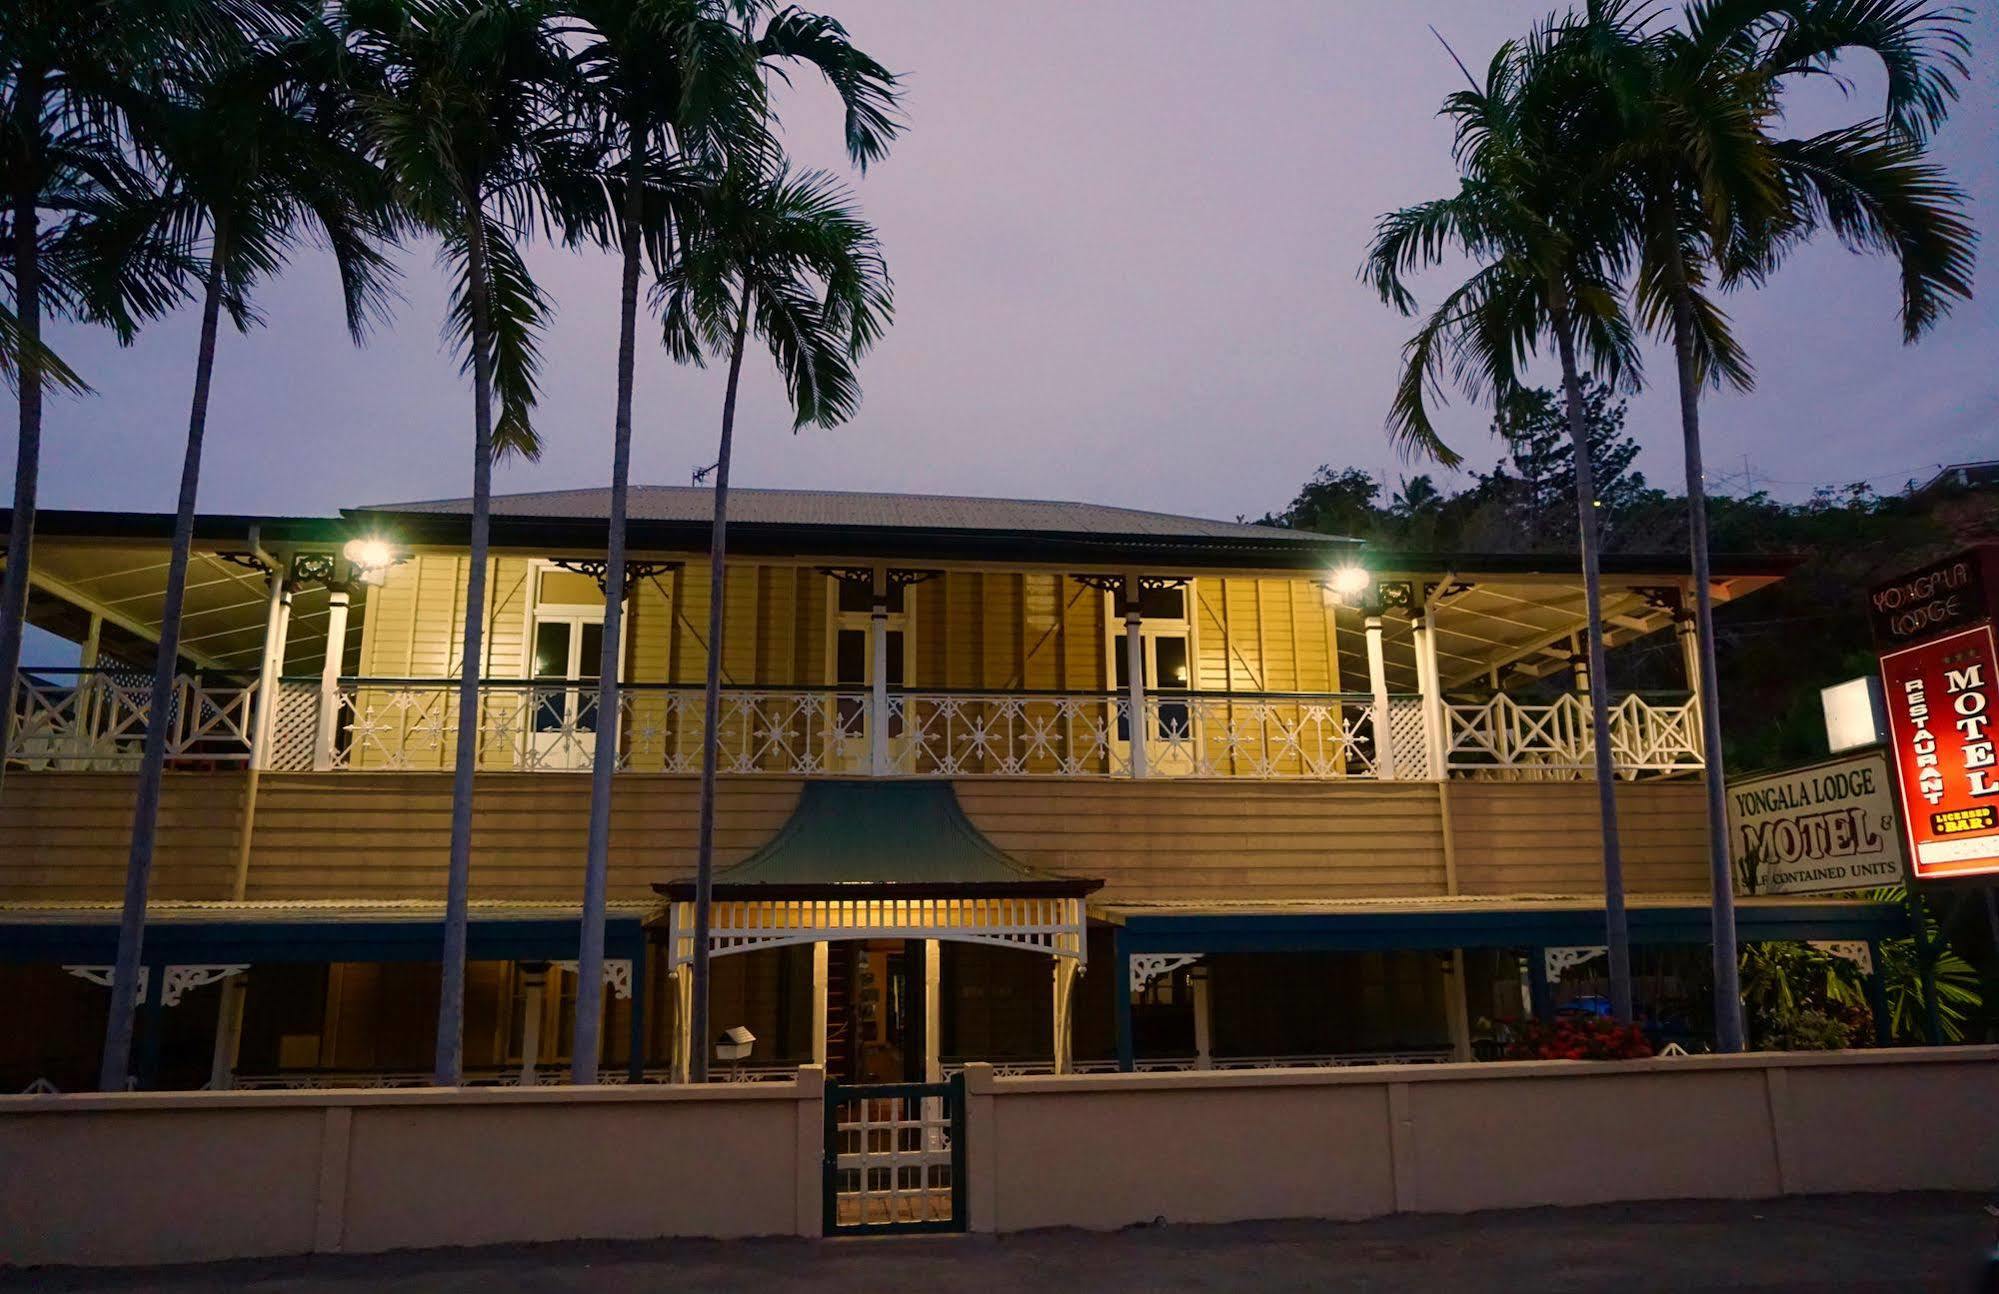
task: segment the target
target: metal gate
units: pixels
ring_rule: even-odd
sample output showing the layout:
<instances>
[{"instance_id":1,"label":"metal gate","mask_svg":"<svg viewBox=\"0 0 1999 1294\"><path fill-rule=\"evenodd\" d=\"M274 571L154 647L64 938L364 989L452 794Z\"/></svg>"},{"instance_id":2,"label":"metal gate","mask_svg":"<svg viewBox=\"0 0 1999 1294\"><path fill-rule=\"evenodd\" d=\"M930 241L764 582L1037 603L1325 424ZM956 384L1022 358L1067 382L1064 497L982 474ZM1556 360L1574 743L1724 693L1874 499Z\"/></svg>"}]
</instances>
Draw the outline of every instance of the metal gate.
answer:
<instances>
[{"instance_id":1,"label":"metal gate","mask_svg":"<svg viewBox=\"0 0 1999 1294\"><path fill-rule=\"evenodd\" d=\"M902 1234L966 1230L964 1079L961 1073L942 1083L826 1085L823 1169L823 1226L825 1235Z\"/></svg>"}]
</instances>

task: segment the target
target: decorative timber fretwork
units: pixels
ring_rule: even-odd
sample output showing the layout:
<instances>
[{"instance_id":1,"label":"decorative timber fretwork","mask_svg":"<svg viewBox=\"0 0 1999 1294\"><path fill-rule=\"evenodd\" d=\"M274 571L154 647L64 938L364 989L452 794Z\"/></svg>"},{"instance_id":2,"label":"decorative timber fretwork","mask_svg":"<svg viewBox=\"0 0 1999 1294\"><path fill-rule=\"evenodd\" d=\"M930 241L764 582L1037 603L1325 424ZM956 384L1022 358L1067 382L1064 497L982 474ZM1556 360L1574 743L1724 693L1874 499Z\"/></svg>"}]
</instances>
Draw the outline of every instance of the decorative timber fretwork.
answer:
<instances>
[{"instance_id":1,"label":"decorative timber fretwork","mask_svg":"<svg viewBox=\"0 0 1999 1294\"><path fill-rule=\"evenodd\" d=\"M1172 954L1134 953L1129 956L1130 972L1130 986L1133 993L1143 992L1156 978L1201 961L1202 954Z\"/></svg>"},{"instance_id":2,"label":"decorative timber fretwork","mask_svg":"<svg viewBox=\"0 0 1999 1294\"><path fill-rule=\"evenodd\" d=\"M558 569L591 577L601 591L606 591L608 563L605 559L555 558L549 563ZM646 580L680 568L681 562L630 560L625 563L625 587L629 589Z\"/></svg>"},{"instance_id":3,"label":"decorative timber fretwork","mask_svg":"<svg viewBox=\"0 0 1999 1294\"><path fill-rule=\"evenodd\" d=\"M1453 580L1448 582L1426 582L1423 591L1423 601L1426 606L1440 607L1474 590L1476 586L1469 582Z\"/></svg>"},{"instance_id":4,"label":"decorative timber fretwork","mask_svg":"<svg viewBox=\"0 0 1999 1294\"><path fill-rule=\"evenodd\" d=\"M610 987L615 998L621 1000L629 1000L632 992L632 963L630 959L604 959L602 963L604 983ZM577 975L580 964L574 960L559 960L548 963L551 967L560 969L572 975Z\"/></svg>"},{"instance_id":5,"label":"decorative timber fretwork","mask_svg":"<svg viewBox=\"0 0 1999 1294\"><path fill-rule=\"evenodd\" d=\"M294 556L291 567L291 579L295 586L318 584L330 589L344 589L350 586L336 578L338 566L335 556L329 553L302 553Z\"/></svg>"},{"instance_id":6,"label":"decorative timber fretwork","mask_svg":"<svg viewBox=\"0 0 1999 1294\"><path fill-rule=\"evenodd\" d=\"M1551 981L1557 981L1565 970L1585 963L1607 954L1607 946L1574 946L1570 947L1549 947L1544 949L1544 965L1547 977Z\"/></svg>"},{"instance_id":7,"label":"decorative timber fretwork","mask_svg":"<svg viewBox=\"0 0 1999 1294\"><path fill-rule=\"evenodd\" d=\"M923 583L942 576L944 571L933 569L892 568L887 572L890 586L905 586Z\"/></svg>"},{"instance_id":8,"label":"decorative timber fretwork","mask_svg":"<svg viewBox=\"0 0 1999 1294\"><path fill-rule=\"evenodd\" d=\"M194 965L170 965L165 968L161 993L161 1006L169 1008L176 1006L187 992L247 971L248 964L198 964ZM99 965L66 965L62 968L70 974L102 987L111 987L114 967ZM150 968L142 966L139 972L137 1002L146 1003L150 986Z\"/></svg>"},{"instance_id":9,"label":"decorative timber fretwork","mask_svg":"<svg viewBox=\"0 0 1999 1294\"><path fill-rule=\"evenodd\" d=\"M1677 588L1669 587L1649 586L1651 587L1632 587L1631 592L1643 600L1648 609L1655 611L1677 612L1681 606L1681 593Z\"/></svg>"},{"instance_id":10,"label":"decorative timber fretwork","mask_svg":"<svg viewBox=\"0 0 1999 1294\"><path fill-rule=\"evenodd\" d=\"M1850 941L1808 941L1809 946L1831 956L1851 963L1864 975L1873 975L1874 967L1871 947L1865 940Z\"/></svg>"},{"instance_id":11,"label":"decorative timber fretwork","mask_svg":"<svg viewBox=\"0 0 1999 1294\"><path fill-rule=\"evenodd\" d=\"M1115 574L1084 572L1071 574L1070 578L1087 587L1100 592L1123 593L1127 577L1121 574ZM1182 588L1187 586L1192 577L1159 575L1140 575L1138 581L1140 588L1146 590L1158 590Z\"/></svg>"},{"instance_id":12,"label":"decorative timber fretwork","mask_svg":"<svg viewBox=\"0 0 1999 1294\"><path fill-rule=\"evenodd\" d=\"M1407 611L1413 609L1416 603L1414 585L1406 581L1386 581L1375 586L1380 604L1384 609L1394 609Z\"/></svg>"}]
</instances>

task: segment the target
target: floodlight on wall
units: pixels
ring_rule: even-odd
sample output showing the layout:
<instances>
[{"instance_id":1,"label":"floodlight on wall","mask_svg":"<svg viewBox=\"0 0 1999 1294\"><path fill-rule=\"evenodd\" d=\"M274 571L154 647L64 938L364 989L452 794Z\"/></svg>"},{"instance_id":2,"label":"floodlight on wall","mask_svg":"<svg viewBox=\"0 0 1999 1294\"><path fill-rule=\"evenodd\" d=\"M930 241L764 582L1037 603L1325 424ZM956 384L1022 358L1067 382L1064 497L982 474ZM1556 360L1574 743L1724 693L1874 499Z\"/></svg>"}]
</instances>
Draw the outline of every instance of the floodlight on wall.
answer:
<instances>
[{"instance_id":1,"label":"floodlight on wall","mask_svg":"<svg viewBox=\"0 0 1999 1294\"><path fill-rule=\"evenodd\" d=\"M1377 613L1381 594L1367 568L1356 563L1349 563L1333 569L1317 581L1329 603L1365 610L1370 614Z\"/></svg>"},{"instance_id":2,"label":"floodlight on wall","mask_svg":"<svg viewBox=\"0 0 1999 1294\"><path fill-rule=\"evenodd\" d=\"M348 541L342 551L342 556L353 566L356 583L379 586L385 582L387 569L408 559L398 554L393 546L385 540L374 537L358 537Z\"/></svg>"}]
</instances>

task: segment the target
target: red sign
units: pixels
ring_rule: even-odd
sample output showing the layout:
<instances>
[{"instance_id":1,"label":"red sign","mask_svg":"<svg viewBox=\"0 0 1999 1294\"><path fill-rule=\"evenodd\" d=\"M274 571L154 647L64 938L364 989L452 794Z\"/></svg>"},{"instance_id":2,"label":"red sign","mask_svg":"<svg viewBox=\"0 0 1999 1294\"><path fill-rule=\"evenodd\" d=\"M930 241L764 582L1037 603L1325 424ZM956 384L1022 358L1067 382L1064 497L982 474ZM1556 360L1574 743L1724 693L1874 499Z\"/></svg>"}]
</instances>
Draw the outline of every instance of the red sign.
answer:
<instances>
[{"instance_id":1,"label":"red sign","mask_svg":"<svg viewBox=\"0 0 1999 1294\"><path fill-rule=\"evenodd\" d=\"M1897 763L1913 873L1917 879L1999 873L1999 677L1999 655L1989 623L1882 656L1881 665L1892 747Z\"/></svg>"}]
</instances>

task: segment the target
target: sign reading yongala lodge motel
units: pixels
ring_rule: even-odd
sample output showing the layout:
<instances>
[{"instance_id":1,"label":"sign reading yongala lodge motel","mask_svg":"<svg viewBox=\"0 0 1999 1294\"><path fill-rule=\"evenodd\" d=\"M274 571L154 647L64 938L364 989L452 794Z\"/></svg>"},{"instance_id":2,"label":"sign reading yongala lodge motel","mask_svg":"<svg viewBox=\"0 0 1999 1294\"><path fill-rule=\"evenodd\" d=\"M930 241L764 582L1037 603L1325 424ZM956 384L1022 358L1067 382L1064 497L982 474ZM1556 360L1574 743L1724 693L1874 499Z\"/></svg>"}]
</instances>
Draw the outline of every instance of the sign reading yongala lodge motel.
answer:
<instances>
[{"instance_id":1,"label":"sign reading yongala lodge motel","mask_svg":"<svg viewBox=\"0 0 1999 1294\"><path fill-rule=\"evenodd\" d=\"M1879 750L1873 750L1821 763L1731 780L1728 790L1730 832L1739 890L1751 894L1825 893L1896 885L1903 879L1903 853L1886 758Z\"/></svg>"}]
</instances>

